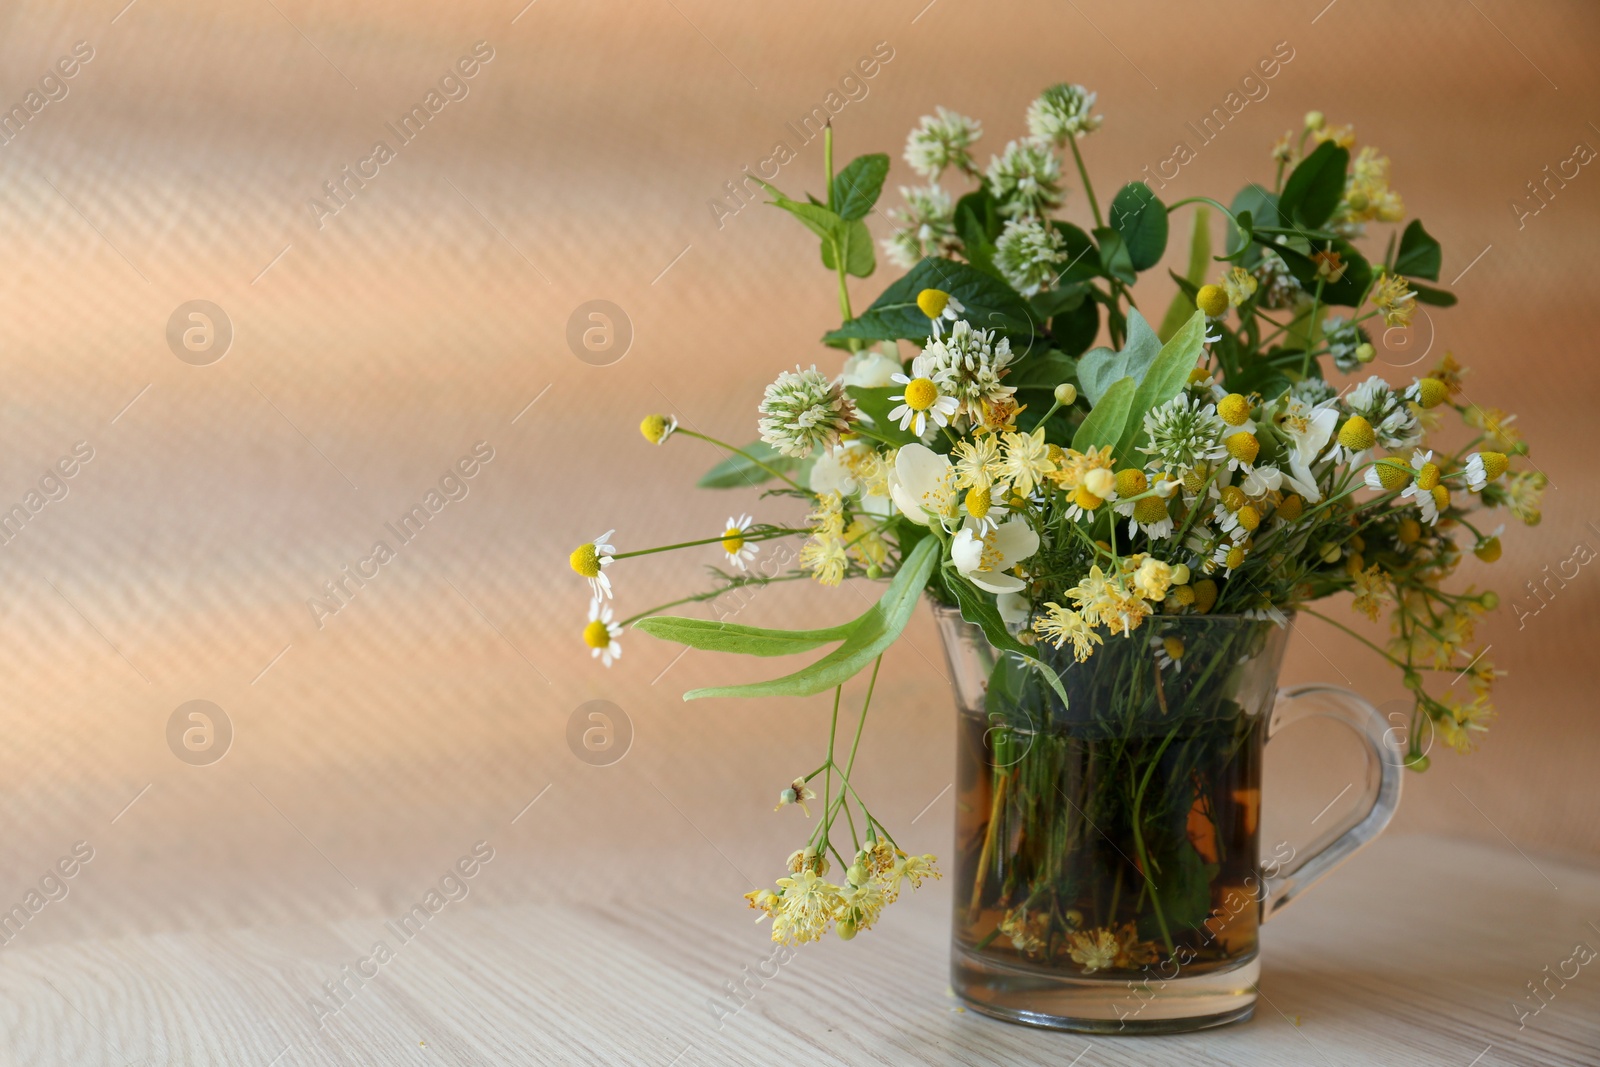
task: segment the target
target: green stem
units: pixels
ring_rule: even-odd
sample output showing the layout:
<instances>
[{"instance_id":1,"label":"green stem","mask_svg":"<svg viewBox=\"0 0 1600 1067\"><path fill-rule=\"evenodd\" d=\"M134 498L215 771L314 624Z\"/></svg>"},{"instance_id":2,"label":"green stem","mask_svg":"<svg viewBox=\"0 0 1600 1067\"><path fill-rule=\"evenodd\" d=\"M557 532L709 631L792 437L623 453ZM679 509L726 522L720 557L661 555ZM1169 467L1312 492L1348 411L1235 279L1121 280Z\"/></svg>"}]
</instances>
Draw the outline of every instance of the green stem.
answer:
<instances>
[{"instance_id":1,"label":"green stem","mask_svg":"<svg viewBox=\"0 0 1600 1067\"><path fill-rule=\"evenodd\" d=\"M1069 143L1091 210L1095 225L1098 229L1104 225L1095 194L1080 151L1077 144L1077 137L1069 137Z\"/></svg>"},{"instance_id":2,"label":"green stem","mask_svg":"<svg viewBox=\"0 0 1600 1067\"><path fill-rule=\"evenodd\" d=\"M791 478L740 448L701 433L686 429L680 426L675 432L682 435L699 439L740 456L767 473L784 481L797 490L805 490Z\"/></svg>"},{"instance_id":3,"label":"green stem","mask_svg":"<svg viewBox=\"0 0 1600 1067\"><path fill-rule=\"evenodd\" d=\"M1136 850L1138 854L1143 877L1148 888L1151 901L1169 956L1176 950L1154 882L1152 870L1141 827L1141 810L1146 790L1165 750L1175 738L1180 727L1174 727L1159 747L1148 766L1135 795L1131 820Z\"/></svg>"},{"instance_id":4,"label":"green stem","mask_svg":"<svg viewBox=\"0 0 1600 1067\"><path fill-rule=\"evenodd\" d=\"M727 539L725 535L621 553L614 553L612 559L619 560L684 548L720 543ZM812 531L807 528L792 529L788 528L779 528L759 533L748 533L740 536L745 542L759 542L798 534L807 535Z\"/></svg>"}]
</instances>

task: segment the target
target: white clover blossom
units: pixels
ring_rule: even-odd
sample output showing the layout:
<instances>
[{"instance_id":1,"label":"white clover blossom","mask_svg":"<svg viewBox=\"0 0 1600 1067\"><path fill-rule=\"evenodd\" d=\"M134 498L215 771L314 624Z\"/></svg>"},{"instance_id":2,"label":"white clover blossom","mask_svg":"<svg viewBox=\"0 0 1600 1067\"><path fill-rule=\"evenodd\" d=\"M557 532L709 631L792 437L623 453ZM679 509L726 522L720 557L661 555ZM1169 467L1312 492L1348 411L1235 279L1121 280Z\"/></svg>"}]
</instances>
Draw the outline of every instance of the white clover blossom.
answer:
<instances>
[{"instance_id":1,"label":"white clover blossom","mask_svg":"<svg viewBox=\"0 0 1600 1067\"><path fill-rule=\"evenodd\" d=\"M1014 358L1008 338L995 336L997 332L973 328L965 319L954 323L947 337L932 339L917 358L917 365L926 368L928 377L938 384L941 394L956 398L970 418L981 421L984 402L995 403L1003 401L1015 393L1015 388L1001 384L1001 378Z\"/></svg>"},{"instance_id":2,"label":"white clover blossom","mask_svg":"<svg viewBox=\"0 0 1600 1067\"><path fill-rule=\"evenodd\" d=\"M1059 272L1058 267L1067 260L1064 237L1053 227L1039 219L1008 220L996 243L995 263L1008 283L1024 296L1030 296L1052 286Z\"/></svg>"},{"instance_id":3,"label":"white clover blossom","mask_svg":"<svg viewBox=\"0 0 1600 1067\"><path fill-rule=\"evenodd\" d=\"M1260 261L1252 272L1260 284L1259 306L1268 309L1281 309L1293 306L1304 293L1304 289L1289 269L1283 258L1270 248L1263 248Z\"/></svg>"},{"instance_id":4,"label":"white clover blossom","mask_svg":"<svg viewBox=\"0 0 1600 1067\"><path fill-rule=\"evenodd\" d=\"M831 381L814 367L804 371L797 365L795 372L783 371L766 389L759 411L762 416L759 423L760 438L786 456L805 458L820 445L834 445L848 428L855 413L853 405L837 381Z\"/></svg>"},{"instance_id":5,"label":"white clover blossom","mask_svg":"<svg viewBox=\"0 0 1600 1067\"><path fill-rule=\"evenodd\" d=\"M901 267L910 268L924 257L936 255L947 256L962 249L962 243L954 228L954 203L950 195L935 182L927 186L901 187L900 192L906 206L902 209L892 209L887 213L897 230L889 237L882 239L881 244L888 258Z\"/></svg>"},{"instance_id":6,"label":"white clover blossom","mask_svg":"<svg viewBox=\"0 0 1600 1067\"><path fill-rule=\"evenodd\" d=\"M982 126L980 122L940 106L935 115L922 117L919 125L909 133L903 157L915 172L935 182L944 170L951 167L970 173L975 169L968 148L982 136Z\"/></svg>"},{"instance_id":7,"label":"white clover blossom","mask_svg":"<svg viewBox=\"0 0 1600 1067\"><path fill-rule=\"evenodd\" d=\"M1176 397L1144 415L1144 429L1151 443L1139 449L1152 457L1149 467L1159 470L1167 470L1179 476L1205 463L1223 458L1227 455L1222 439L1226 426L1213 405L1181 393Z\"/></svg>"},{"instance_id":8,"label":"white clover blossom","mask_svg":"<svg viewBox=\"0 0 1600 1067\"><path fill-rule=\"evenodd\" d=\"M1356 350L1362 340L1355 324L1339 316L1331 316L1324 321L1323 330L1335 366L1341 373L1350 374L1361 365L1356 355Z\"/></svg>"},{"instance_id":9,"label":"white clover blossom","mask_svg":"<svg viewBox=\"0 0 1600 1067\"><path fill-rule=\"evenodd\" d=\"M1098 95L1081 85L1064 83L1049 87L1031 103L1027 113L1027 122L1030 133L1033 137L1062 146L1071 138L1080 138L1098 128L1104 118L1091 114Z\"/></svg>"},{"instance_id":10,"label":"white clover blossom","mask_svg":"<svg viewBox=\"0 0 1600 1067\"><path fill-rule=\"evenodd\" d=\"M1337 390L1324 379L1317 377L1308 377L1293 384L1290 388L1292 398L1303 401L1310 406L1316 406L1337 396Z\"/></svg>"},{"instance_id":11,"label":"white clover blossom","mask_svg":"<svg viewBox=\"0 0 1600 1067\"><path fill-rule=\"evenodd\" d=\"M992 157L986 175L991 194L1001 203L1001 212L1012 217L1037 216L1061 203L1061 167L1059 158L1047 142L1027 138L1009 142L1002 154Z\"/></svg>"},{"instance_id":12,"label":"white clover blossom","mask_svg":"<svg viewBox=\"0 0 1600 1067\"><path fill-rule=\"evenodd\" d=\"M1387 449L1400 450L1412 447L1421 439L1422 429L1416 415L1382 378L1374 376L1365 380L1355 387L1346 398L1345 405L1348 413L1364 417L1372 427L1378 444Z\"/></svg>"}]
</instances>

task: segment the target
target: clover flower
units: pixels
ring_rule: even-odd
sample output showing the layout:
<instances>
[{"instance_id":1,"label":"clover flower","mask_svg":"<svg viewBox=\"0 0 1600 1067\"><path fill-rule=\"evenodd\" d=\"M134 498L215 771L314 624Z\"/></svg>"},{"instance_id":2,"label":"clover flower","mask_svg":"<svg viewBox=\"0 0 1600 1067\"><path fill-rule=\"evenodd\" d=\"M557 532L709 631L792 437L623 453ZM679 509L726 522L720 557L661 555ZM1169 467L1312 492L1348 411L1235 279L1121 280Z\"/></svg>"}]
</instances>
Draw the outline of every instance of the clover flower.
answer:
<instances>
[{"instance_id":1,"label":"clover flower","mask_svg":"<svg viewBox=\"0 0 1600 1067\"><path fill-rule=\"evenodd\" d=\"M992 157L986 175L991 194L1001 203L1000 212L1010 217L1041 216L1045 210L1056 207L1062 200L1060 160L1048 143L1028 138L1009 142L1001 155Z\"/></svg>"},{"instance_id":2,"label":"clover flower","mask_svg":"<svg viewBox=\"0 0 1600 1067\"><path fill-rule=\"evenodd\" d=\"M1207 463L1224 458L1227 454L1222 438L1226 425L1213 404L1205 404L1184 392L1144 416L1144 428L1150 443L1139 449L1153 458L1149 465L1154 469L1168 471L1179 477Z\"/></svg>"},{"instance_id":3,"label":"clover flower","mask_svg":"<svg viewBox=\"0 0 1600 1067\"><path fill-rule=\"evenodd\" d=\"M891 209L886 213L897 229L890 237L882 239L881 244L888 258L901 267L910 268L926 256L949 256L962 250L963 246L954 226L954 203L949 195L935 182L925 187L900 187L900 193L906 204L903 209Z\"/></svg>"},{"instance_id":4,"label":"clover flower","mask_svg":"<svg viewBox=\"0 0 1600 1067\"><path fill-rule=\"evenodd\" d=\"M1021 220L1008 220L996 243L994 262L1008 283L1024 296L1030 296L1052 286L1060 273L1058 269L1067 258L1064 238L1055 228L1037 219L1029 218Z\"/></svg>"},{"instance_id":5,"label":"clover flower","mask_svg":"<svg viewBox=\"0 0 1600 1067\"><path fill-rule=\"evenodd\" d=\"M1081 85L1063 83L1049 87L1030 104L1027 113L1027 124L1031 135L1041 141L1048 141L1058 147L1064 146L1070 138L1080 138L1100 127L1104 117L1092 114L1098 96Z\"/></svg>"},{"instance_id":6,"label":"clover flower","mask_svg":"<svg viewBox=\"0 0 1600 1067\"><path fill-rule=\"evenodd\" d=\"M967 173L973 173L975 168L968 149L982 136L982 123L940 106L935 115L922 117L919 126L913 129L908 136L903 157L915 172L932 181L936 181L945 169L952 167Z\"/></svg>"},{"instance_id":7,"label":"clover flower","mask_svg":"<svg viewBox=\"0 0 1600 1067\"><path fill-rule=\"evenodd\" d=\"M1009 339L997 336L996 332L973 328L966 320L958 320L951 328L948 339L931 339L914 363L935 382L941 395L955 398L963 412L975 422L982 420L984 403L996 404L1009 399L1016 389L1002 384L1000 380L1013 360Z\"/></svg>"},{"instance_id":8,"label":"clover flower","mask_svg":"<svg viewBox=\"0 0 1600 1067\"><path fill-rule=\"evenodd\" d=\"M818 447L836 444L855 416L854 406L838 382L831 381L814 367L804 371L797 365L795 372L783 371L766 389L759 411L762 416L758 423L761 439L785 455L795 458L806 458Z\"/></svg>"}]
</instances>

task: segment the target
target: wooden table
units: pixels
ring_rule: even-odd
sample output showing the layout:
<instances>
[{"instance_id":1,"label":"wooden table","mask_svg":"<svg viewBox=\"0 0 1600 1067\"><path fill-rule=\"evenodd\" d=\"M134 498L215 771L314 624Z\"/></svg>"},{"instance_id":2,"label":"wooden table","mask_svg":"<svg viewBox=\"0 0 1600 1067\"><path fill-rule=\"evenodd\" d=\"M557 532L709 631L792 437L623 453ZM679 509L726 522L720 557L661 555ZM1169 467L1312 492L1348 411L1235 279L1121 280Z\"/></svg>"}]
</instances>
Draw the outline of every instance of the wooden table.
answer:
<instances>
[{"instance_id":1,"label":"wooden table","mask_svg":"<svg viewBox=\"0 0 1600 1067\"><path fill-rule=\"evenodd\" d=\"M1008 1026L963 1009L949 993L945 969L948 883L936 883L892 908L878 928L849 945L832 940L805 948L767 980L749 979L773 949L734 897L694 894L676 879L654 880L648 862L635 869L628 897L546 892L518 904L447 903L410 941L397 936L396 907L319 923L249 923L181 932L14 943L0 952L0 1007L7 1064L227 1064L231 1067L293 1067L312 1064L637 1064L649 1067L763 1064L1228 1064L1486 1067L1600 1064L1600 964L1566 963L1578 942L1600 948L1600 872L1516 851L1416 836L1383 839L1265 930L1263 1001L1252 1021L1182 1038L1094 1038ZM1529 983L1545 983L1547 1003L1519 1029L1515 1004L1532 1011ZM749 991L741 1007L725 994L728 982ZM393 958L365 963L380 938ZM493 860L464 883L488 877ZM342 980L339 998L321 987Z\"/></svg>"}]
</instances>

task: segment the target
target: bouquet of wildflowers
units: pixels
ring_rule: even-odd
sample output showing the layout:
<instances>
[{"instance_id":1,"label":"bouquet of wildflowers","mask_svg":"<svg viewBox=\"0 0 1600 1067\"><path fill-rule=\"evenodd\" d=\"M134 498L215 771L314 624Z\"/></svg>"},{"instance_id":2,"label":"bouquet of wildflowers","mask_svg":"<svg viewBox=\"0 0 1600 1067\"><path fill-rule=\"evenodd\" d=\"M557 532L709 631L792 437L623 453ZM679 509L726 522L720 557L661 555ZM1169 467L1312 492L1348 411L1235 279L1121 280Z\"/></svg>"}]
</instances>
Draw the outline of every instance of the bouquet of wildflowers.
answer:
<instances>
[{"instance_id":1,"label":"bouquet of wildflowers","mask_svg":"<svg viewBox=\"0 0 1600 1067\"><path fill-rule=\"evenodd\" d=\"M769 486L768 496L804 500L804 524L770 525L733 517L719 534L685 544L618 552L610 533L575 550L571 564L594 588L585 642L609 666L628 627L697 648L766 657L833 647L805 667L763 683L694 690L684 697L832 695L832 723L821 765L781 788L779 808L821 799L820 813L774 889L748 895L773 920L773 939L796 942L868 929L903 886L935 875L931 856L909 855L866 806L853 767L879 664L923 595L958 609L1000 652L1010 692L1025 684L1059 711L1069 700L1055 664L1091 661L1119 641L1155 670L1203 680L1230 649L1190 648L1161 629L1170 617L1217 615L1279 621L1298 610L1328 620L1400 670L1415 699L1408 765L1424 771L1432 737L1465 752L1488 725L1494 669L1472 643L1476 616L1496 605L1494 593L1448 586L1465 548L1489 563L1501 554L1496 509L1536 524L1545 477L1531 468L1511 416L1466 399L1462 368L1447 354L1425 376L1394 382L1369 373L1376 331L1405 331L1422 304L1448 308L1456 298L1438 286L1441 246L1405 211L1385 158L1315 112L1273 149L1272 183L1247 185L1227 204L1200 196L1165 205L1142 181L1124 185L1101 211L1079 143L1101 125L1094 92L1057 84L1029 106L1025 135L978 166L979 122L941 108L910 133L903 158L927 183L906 189L883 252L908 270L859 315L851 307L848 279L873 274L877 254L866 224L891 166L887 154L860 156L835 173L828 130L825 195L793 199L768 184L771 199L819 238L822 264L836 279L842 324L821 339L839 355L779 373L759 402L759 441L737 448L653 414L640 427L650 444L697 437L725 456L700 482L707 487ZM832 587L849 578L886 579L880 600L859 617L822 630L784 630L646 612L613 619L611 572L620 561L651 552L716 545L724 555L712 588L674 603L708 600L732 588L808 578ZM1191 210L1189 259L1170 307L1153 325L1136 302L1136 282L1165 255L1173 215ZM1110 963L1141 952L1132 931L1077 936L1073 958ZM1313 605L1346 592L1357 616L1389 618L1388 642L1370 640ZM750 569L763 541L803 537L794 567L776 575ZM838 731L842 684L870 668L867 697L852 730ZM1063 220L1070 157L1093 228ZM1006 915L1017 945L1037 941L1025 910ZM1214 251L1208 224L1213 211L1225 221L1226 243ZM1448 682L1467 673L1470 700Z\"/></svg>"}]
</instances>

